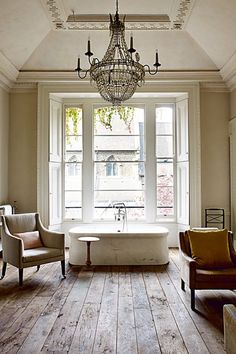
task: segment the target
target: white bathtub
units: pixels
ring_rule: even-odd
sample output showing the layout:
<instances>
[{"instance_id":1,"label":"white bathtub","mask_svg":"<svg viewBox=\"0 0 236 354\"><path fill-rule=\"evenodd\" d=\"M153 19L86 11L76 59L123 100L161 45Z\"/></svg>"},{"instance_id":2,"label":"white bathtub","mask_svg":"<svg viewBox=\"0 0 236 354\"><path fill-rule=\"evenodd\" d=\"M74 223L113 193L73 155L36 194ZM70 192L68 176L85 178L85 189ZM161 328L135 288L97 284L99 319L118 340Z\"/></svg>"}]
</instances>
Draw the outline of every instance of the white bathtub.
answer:
<instances>
[{"instance_id":1,"label":"white bathtub","mask_svg":"<svg viewBox=\"0 0 236 354\"><path fill-rule=\"evenodd\" d=\"M100 241L91 243L91 260L93 265L159 265L168 263L169 259L167 238L169 233L167 228L149 224L132 224L128 226L128 231L118 232L116 225L88 224L84 224L70 229L69 234L70 238L69 259L69 263L73 265L81 265L85 264L86 258L86 243L78 240L79 237L86 236L95 236L100 238Z\"/></svg>"}]
</instances>

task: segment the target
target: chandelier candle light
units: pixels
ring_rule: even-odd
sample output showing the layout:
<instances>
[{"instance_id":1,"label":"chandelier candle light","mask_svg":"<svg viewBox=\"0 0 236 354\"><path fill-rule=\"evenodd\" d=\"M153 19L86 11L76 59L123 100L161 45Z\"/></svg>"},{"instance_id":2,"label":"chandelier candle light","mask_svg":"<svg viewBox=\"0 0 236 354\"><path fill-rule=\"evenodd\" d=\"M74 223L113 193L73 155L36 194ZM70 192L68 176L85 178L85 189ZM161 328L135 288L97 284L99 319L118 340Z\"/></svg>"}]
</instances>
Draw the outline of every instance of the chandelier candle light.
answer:
<instances>
[{"instance_id":1,"label":"chandelier candle light","mask_svg":"<svg viewBox=\"0 0 236 354\"><path fill-rule=\"evenodd\" d=\"M87 51L85 54L88 58L90 68L84 71L80 66L80 57L78 57L78 62L76 70L78 73L79 78L84 79L89 72L90 75L91 83L96 85L99 92L103 99L111 103L115 106L120 106L122 102L127 100L133 96L138 86L140 87L144 82L145 76L145 71L154 76L158 71L158 67L161 65L158 60L158 53L156 50L156 59L154 65L155 69L152 71L148 64L143 65L139 62L140 58L139 54L133 46L133 36L131 32L130 41L130 48L128 49L125 39L125 15L122 21L120 20L118 10L118 0L116 0L116 13L113 18L110 13L110 27L111 39L107 50L102 60L100 62L98 58L91 58L92 56L90 38L88 40Z\"/></svg>"}]
</instances>

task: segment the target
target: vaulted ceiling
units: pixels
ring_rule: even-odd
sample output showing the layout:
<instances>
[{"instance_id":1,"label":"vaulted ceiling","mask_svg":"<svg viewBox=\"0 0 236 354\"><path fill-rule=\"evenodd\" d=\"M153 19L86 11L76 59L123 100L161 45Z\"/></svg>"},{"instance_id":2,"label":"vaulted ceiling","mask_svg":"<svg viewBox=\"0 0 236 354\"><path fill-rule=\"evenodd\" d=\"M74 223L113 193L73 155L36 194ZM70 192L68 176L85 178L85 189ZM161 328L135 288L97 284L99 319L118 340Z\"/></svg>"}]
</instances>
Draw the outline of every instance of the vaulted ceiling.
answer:
<instances>
[{"instance_id":1,"label":"vaulted ceiling","mask_svg":"<svg viewBox=\"0 0 236 354\"><path fill-rule=\"evenodd\" d=\"M126 14L126 37L128 43L131 31L134 37L134 45L141 57L141 63L152 65L154 61L155 50L158 49L162 72L203 72L216 73L232 86L236 73L236 0L119 0L119 14ZM101 59L109 43L109 32L108 28L109 20L108 13L115 14L116 0L9 0L0 2L0 72L2 80L16 81L26 73L36 73L67 72L73 75L78 54L80 54L82 66L86 67L86 60L83 54L86 50L87 41L89 35L95 56Z\"/></svg>"}]
</instances>

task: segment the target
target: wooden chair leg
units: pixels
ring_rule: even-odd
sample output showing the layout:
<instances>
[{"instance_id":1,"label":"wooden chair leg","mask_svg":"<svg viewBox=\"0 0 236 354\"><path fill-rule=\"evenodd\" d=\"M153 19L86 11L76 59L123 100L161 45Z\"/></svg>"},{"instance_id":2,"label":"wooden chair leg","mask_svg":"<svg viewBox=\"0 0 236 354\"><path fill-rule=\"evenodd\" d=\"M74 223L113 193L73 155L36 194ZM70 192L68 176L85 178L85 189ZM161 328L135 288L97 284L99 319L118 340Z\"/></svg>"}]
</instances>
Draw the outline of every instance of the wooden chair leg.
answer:
<instances>
[{"instance_id":1,"label":"wooden chair leg","mask_svg":"<svg viewBox=\"0 0 236 354\"><path fill-rule=\"evenodd\" d=\"M62 260L61 263L61 267L63 278L66 278L65 271L65 260Z\"/></svg>"},{"instance_id":2,"label":"wooden chair leg","mask_svg":"<svg viewBox=\"0 0 236 354\"><path fill-rule=\"evenodd\" d=\"M2 273L0 280L1 279L3 279L6 273L7 263L8 262L3 262Z\"/></svg>"},{"instance_id":3,"label":"wooden chair leg","mask_svg":"<svg viewBox=\"0 0 236 354\"><path fill-rule=\"evenodd\" d=\"M39 271L40 267L40 265L37 265L37 271Z\"/></svg>"},{"instance_id":4,"label":"wooden chair leg","mask_svg":"<svg viewBox=\"0 0 236 354\"><path fill-rule=\"evenodd\" d=\"M193 289L191 289L191 308L194 312L195 310L195 290Z\"/></svg>"},{"instance_id":5,"label":"wooden chair leg","mask_svg":"<svg viewBox=\"0 0 236 354\"><path fill-rule=\"evenodd\" d=\"M22 286L23 284L23 268L19 268L19 285Z\"/></svg>"},{"instance_id":6,"label":"wooden chair leg","mask_svg":"<svg viewBox=\"0 0 236 354\"><path fill-rule=\"evenodd\" d=\"M185 290L185 283L183 279L181 279L181 288L184 292Z\"/></svg>"}]
</instances>

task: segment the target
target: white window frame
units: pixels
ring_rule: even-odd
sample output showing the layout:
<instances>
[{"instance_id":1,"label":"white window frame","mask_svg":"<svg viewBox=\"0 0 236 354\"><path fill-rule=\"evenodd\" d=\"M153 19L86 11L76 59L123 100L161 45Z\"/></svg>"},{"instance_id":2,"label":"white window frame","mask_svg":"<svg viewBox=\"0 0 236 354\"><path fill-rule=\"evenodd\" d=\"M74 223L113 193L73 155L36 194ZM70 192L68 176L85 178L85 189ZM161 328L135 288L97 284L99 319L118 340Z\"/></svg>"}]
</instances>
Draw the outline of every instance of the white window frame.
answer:
<instances>
[{"instance_id":1,"label":"white window frame","mask_svg":"<svg viewBox=\"0 0 236 354\"><path fill-rule=\"evenodd\" d=\"M175 93L188 95L189 103L189 137L191 142L190 157L190 223L191 226L197 226L201 224L201 177L200 132L200 116L199 83L178 83L172 84L156 82L145 86L146 94L151 90L153 92L168 92L172 93L172 98ZM71 84L59 83L52 84L48 83L39 83L38 96L38 139L37 162L38 170L37 177L37 207L45 224L49 225L49 205L48 201L49 189L48 177L49 169L48 159L49 145L48 137L49 135L49 98L51 94L58 95L62 97L62 93L66 93L67 97L74 92L81 92L81 88L79 84L69 83ZM133 98L131 103L143 102L150 101L150 105L155 105L156 100L141 98L142 99ZM153 215L149 214L150 218L147 222L153 222ZM96 98L97 104L102 100ZM84 222L86 222L86 218L84 214ZM91 101L87 98L87 102ZM148 150L146 152L148 157Z\"/></svg>"}]
</instances>

